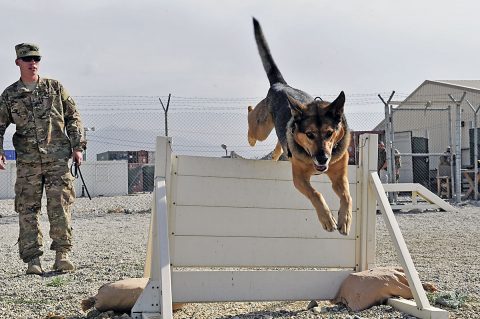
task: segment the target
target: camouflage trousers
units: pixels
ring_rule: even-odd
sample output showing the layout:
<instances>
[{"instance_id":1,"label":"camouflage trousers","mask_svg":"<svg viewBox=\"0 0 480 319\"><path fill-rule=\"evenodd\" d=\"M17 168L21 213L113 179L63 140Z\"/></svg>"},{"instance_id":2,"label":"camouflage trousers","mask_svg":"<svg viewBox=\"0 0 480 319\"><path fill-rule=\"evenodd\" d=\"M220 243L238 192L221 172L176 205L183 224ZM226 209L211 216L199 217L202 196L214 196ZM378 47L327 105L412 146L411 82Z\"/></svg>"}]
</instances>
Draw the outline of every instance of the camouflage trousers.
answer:
<instances>
[{"instance_id":1,"label":"camouflage trousers","mask_svg":"<svg viewBox=\"0 0 480 319\"><path fill-rule=\"evenodd\" d=\"M66 161L60 161L46 164L44 163L17 163L17 178L15 186L15 209L19 216L19 251L20 257L25 263L43 254L43 237L39 222L39 218L41 211L41 202L44 188L46 193L47 203L47 212L50 225L49 235L52 240L51 250L66 252L70 251L72 246L71 207L75 198L75 194L73 186L73 177L70 172Z\"/></svg>"}]
</instances>

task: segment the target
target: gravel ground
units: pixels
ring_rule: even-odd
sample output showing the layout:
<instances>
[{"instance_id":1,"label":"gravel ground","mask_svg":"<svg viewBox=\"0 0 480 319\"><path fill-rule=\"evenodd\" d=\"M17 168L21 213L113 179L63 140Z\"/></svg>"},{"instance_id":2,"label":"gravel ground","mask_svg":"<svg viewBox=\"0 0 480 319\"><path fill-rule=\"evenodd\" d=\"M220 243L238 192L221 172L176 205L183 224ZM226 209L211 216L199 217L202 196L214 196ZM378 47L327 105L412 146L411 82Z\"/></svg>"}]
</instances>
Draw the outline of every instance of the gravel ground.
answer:
<instances>
[{"instance_id":1,"label":"gravel ground","mask_svg":"<svg viewBox=\"0 0 480 319\"><path fill-rule=\"evenodd\" d=\"M73 215L74 247L71 256L78 269L75 273L63 274L48 273L44 276L25 275L26 266L19 258L16 243L18 235L18 217L13 211L13 200L0 200L0 318L54 318L51 314L58 314L62 318L76 319L113 317L112 314L93 312L83 313L80 308L80 300L95 295L101 284L125 278L142 276L149 219L150 193L131 196L87 199L77 198ZM480 318L480 208L469 204L459 208L459 213L436 212L396 213L397 218L421 279L432 282L443 292L455 293L458 299L466 301L457 309L438 306L449 310L451 318ZM387 306L377 306L358 313L350 313L345 308L319 302L320 306L307 311L308 301L293 302L188 304L174 315L175 319L222 319L325 318L412 318ZM381 216L377 214L377 266L397 266L396 255ZM54 261L54 252L46 250L42 258L43 269L49 271ZM41 218L45 247L49 247L48 224L45 212Z\"/></svg>"}]
</instances>

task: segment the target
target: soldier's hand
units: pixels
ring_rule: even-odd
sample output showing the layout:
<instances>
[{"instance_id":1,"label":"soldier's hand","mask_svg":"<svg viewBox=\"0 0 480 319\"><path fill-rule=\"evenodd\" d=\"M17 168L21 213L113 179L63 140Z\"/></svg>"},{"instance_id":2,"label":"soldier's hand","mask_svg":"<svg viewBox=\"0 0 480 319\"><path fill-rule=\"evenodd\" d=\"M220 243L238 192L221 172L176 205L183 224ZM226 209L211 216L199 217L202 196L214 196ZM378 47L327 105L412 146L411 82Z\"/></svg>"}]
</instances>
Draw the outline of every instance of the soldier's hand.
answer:
<instances>
[{"instance_id":1,"label":"soldier's hand","mask_svg":"<svg viewBox=\"0 0 480 319\"><path fill-rule=\"evenodd\" d=\"M4 170L6 167L6 159L5 155L0 155L0 170Z\"/></svg>"},{"instance_id":2,"label":"soldier's hand","mask_svg":"<svg viewBox=\"0 0 480 319\"><path fill-rule=\"evenodd\" d=\"M83 153L81 151L75 150L74 149L72 156L73 161L79 166L81 165L83 158Z\"/></svg>"}]
</instances>

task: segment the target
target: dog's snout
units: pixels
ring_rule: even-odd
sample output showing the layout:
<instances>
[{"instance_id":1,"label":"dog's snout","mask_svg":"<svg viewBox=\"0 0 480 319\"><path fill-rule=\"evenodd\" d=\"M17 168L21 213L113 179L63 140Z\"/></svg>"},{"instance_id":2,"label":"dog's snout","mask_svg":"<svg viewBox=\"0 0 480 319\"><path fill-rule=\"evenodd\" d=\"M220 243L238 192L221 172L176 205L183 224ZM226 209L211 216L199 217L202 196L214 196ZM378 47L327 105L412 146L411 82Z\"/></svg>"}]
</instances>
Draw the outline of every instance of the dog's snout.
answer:
<instances>
[{"instance_id":1,"label":"dog's snout","mask_svg":"<svg viewBox=\"0 0 480 319\"><path fill-rule=\"evenodd\" d=\"M318 154L313 158L313 162L315 169L319 172L323 172L327 171L328 167L329 159L330 159L328 155L323 152L322 152Z\"/></svg>"},{"instance_id":2,"label":"dog's snout","mask_svg":"<svg viewBox=\"0 0 480 319\"><path fill-rule=\"evenodd\" d=\"M329 159L329 157L324 153L326 152L319 152L315 157L315 161L320 165L326 165L328 163Z\"/></svg>"}]
</instances>

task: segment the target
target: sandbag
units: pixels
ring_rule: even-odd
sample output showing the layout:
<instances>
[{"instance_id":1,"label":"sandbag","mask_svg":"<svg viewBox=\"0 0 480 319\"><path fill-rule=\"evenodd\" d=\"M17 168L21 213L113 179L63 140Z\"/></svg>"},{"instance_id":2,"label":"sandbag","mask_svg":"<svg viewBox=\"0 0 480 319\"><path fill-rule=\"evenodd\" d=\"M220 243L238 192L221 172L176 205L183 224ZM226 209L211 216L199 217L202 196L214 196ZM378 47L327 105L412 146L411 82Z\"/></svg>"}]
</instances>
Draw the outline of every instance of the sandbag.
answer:
<instances>
[{"instance_id":1,"label":"sandbag","mask_svg":"<svg viewBox=\"0 0 480 319\"><path fill-rule=\"evenodd\" d=\"M343 282L333 302L345 304L348 308L354 311L360 311L371 307L375 305L383 304L388 298L395 297L401 297L407 299L413 298L407 279L402 268L397 268L379 267L364 271L350 274ZM431 292L436 291L435 286L429 282L423 285L424 289Z\"/></svg>"},{"instance_id":2,"label":"sandbag","mask_svg":"<svg viewBox=\"0 0 480 319\"><path fill-rule=\"evenodd\" d=\"M93 307L102 312L110 310L117 312L129 312L147 284L149 279L147 278L129 278L121 280L115 282L102 285L95 296L82 300L81 304L83 312ZM173 309L176 310L180 309L184 305L179 303L173 303Z\"/></svg>"}]
</instances>

